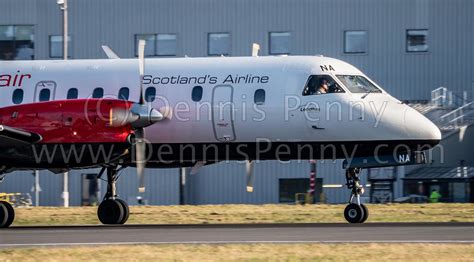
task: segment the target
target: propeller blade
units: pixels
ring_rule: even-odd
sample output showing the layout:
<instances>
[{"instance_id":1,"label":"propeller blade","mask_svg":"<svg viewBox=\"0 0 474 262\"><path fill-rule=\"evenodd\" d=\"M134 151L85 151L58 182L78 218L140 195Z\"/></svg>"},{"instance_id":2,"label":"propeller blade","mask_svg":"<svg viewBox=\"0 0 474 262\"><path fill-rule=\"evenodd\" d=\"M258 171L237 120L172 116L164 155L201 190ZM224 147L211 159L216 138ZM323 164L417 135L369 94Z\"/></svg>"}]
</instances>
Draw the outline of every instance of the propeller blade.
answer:
<instances>
[{"instance_id":1,"label":"propeller blade","mask_svg":"<svg viewBox=\"0 0 474 262\"><path fill-rule=\"evenodd\" d=\"M144 173L146 164L145 160L146 150L146 143L144 139L144 130L145 129L141 128L135 131L135 149L137 173L138 178L139 182L139 186L138 191L141 193L145 192L145 180Z\"/></svg>"},{"instance_id":2,"label":"propeller blade","mask_svg":"<svg viewBox=\"0 0 474 262\"><path fill-rule=\"evenodd\" d=\"M144 54L146 41L144 40L139 40L138 49L139 68L140 80L140 95L139 104L144 105L145 103L144 95L143 90L143 80L145 63Z\"/></svg>"},{"instance_id":3,"label":"propeller blade","mask_svg":"<svg viewBox=\"0 0 474 262\"><path fill-rule=\"evenodd\" d=\"M254 180L253 176L254 162L249 160L249 161L246 162L246 171L247 185L246 190L247 188L247 192L253 192L254 187L253 186L253 180Z\"/></svg>"}]
</instances>

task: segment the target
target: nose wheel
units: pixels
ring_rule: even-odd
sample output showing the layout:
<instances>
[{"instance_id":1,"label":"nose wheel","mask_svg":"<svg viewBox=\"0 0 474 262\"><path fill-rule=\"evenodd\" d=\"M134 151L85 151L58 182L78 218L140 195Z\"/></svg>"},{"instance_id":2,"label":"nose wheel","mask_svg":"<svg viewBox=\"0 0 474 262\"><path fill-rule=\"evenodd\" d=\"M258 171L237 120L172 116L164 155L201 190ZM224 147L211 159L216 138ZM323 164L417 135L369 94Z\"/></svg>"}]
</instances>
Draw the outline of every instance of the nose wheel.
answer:
<instances>
[{"instance_id":1,"label":"nose wheel","mask_svg":"<svg viewBox=\"0 0 474 262\"><path fill-rule=\"evenodd\" d=\"M118 178L118 172L116 167L107 167L107 191L104 197L104 199L100 204L98 208L97 214L99 219L101 223L106 224L124 224L128 220L129 216L129 208L126 202L118 198L116 191L116 182Z\"/></svg>"},{"instance_id":2,"label":"nose wheel","mask_svg":"<svg viewBox=\"0 0 474 262\"><path fill-rule=\"evenodd\" d=\"M367 220L369 213L368 209L365 205L360 203L360 197L364 192L364 188L360 183L360 179L359 177L361 169L359 168L347 168L346 171L346 185L351 191L351 195L349 200L349 204L346 207L344 211L344 216L346 220L350 223L363 223Z\"/></svg>"}]
</instances>

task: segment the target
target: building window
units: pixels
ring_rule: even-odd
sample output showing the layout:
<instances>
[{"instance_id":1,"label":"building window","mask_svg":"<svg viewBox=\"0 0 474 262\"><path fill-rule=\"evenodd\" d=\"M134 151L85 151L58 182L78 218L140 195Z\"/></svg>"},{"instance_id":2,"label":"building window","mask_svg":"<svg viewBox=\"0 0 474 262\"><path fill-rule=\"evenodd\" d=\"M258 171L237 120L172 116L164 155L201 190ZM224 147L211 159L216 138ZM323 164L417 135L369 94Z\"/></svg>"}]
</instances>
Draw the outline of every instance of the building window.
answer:
<instances>
[{"instance_id":1,"label":"building window","mask_svg":"<svg viewBox=\"0 0 474 262\"><path fill-rule=\"evenodd\" d=\"M279 55L289 54L290 52L290 36L291 36L289 32L270 32L269 49L270 54Z\"/></svg>"},{"instance_id":2,"label":"building window","mask_svg":"<svg viewBox=\"0 0 474 262\"><path fill-rule=\"evenodd\" d=\"M360 54L367 53L368 45L367 35L367 31L345 31L344 34L344 53L353 54Z\"/></svg>"},{"instance_id":3,"label":"building window","mask_svg":"<svg viewBox=\"0 0 474 262\"><path fill-rule=\"evenodd\" d=\"M118 95L118 99L127 100L129 99L129 88L127 87L124 87L120 88Z\"/></svg>"},{"instance_id":4,"label":"building window","mask_svg":"<svg viewBox=\"0 0 474 262\"><path fill-rule=\"evenodd\" d=\"M155 99L156 93L156 89L153 87L148 87L145 91L145 100L148 102L153 102Z\"/></svg>"},{"instance_id":5,"label":"building window","mask_svg":"<svg viewBox=\"0 0 474 262\"><path fill-rule=\"evenodd\" d=\"M50 90L48 89L42 89L39 94L39 101L49 101L50 99Z\"/></svg>"},{"instance_id":6,"label":"building window","mask_svg":"<svg viewBox=\"0 0 474 262\"><path fill-rule=\"evenodd\" d=\"M72 88L68 90L67 95L67 99L77 99L78 97L78 89L76 88Z\"/></svg>"},{"instance_id":7,"label":"building window","mask_svg":"<svg viewBox=\"0 0 474 262\"><path fill-rule=\"evenodd\" d=\"M201 100L202 98L203 92L203 88L200 86L195 86L192 91L192 100L195 102L197 102Z\"/></svg>"},{"instance_id":8,"label":"building window","mask_svg":"<svg viewBox=\"0 0 474 262\"><path fill-rule=\"evenodd\" d=\"M265 102L265 90L261 89L259 89L255 91L254 96L254 103L258 105L263 105Z\"/></svg>"},{"instance_id":9,"label":"building window","mask_svg":"<svg viewBox=\"0 0 474 262\"><path fill-rule=\"evenodd\" d=\"M229 33L209 33L208 36L208 55L214 56L219 55L229 55L231 52L231 38Z\"/></svg>"},{"instance_id":10,"label":"building window","mask_svg":"<svg viewBox=\"0 0 474 262\"><path fill-rule=\"evenodd\" d=\"M63 36L56 35L52 35L49 39L50 43L50 57L53 58L62 58L64 57L63 52ZM72 57L71 56L71 38L72 37L68 36L68 58Z\"/></svg>"},{"instance_id":11,"label":"building window","mask_svg":"<svg viewBox=\"0 0 474 262\"><path fill-rule=\"evenodd\" d=\"M158 34L156 38L156 55L161 56L175 56L177 52L177 36L174 34Z\"/></svg>"},{"instance_id":12,"label":"building window","mask_svg":"<svg viewBox=\"0 0 474 262\"><path fill-rule=\"evenodd\" d=\"M30 26L6 25L8 26L0 25L0 60L34 60L34 27Z\"/></svg>"},{"instance_id":13,"label":"building window","mask_svg":"<svg viewBox=\"0 0 474 262\"><path fill-rule=\"evenodd\" d=\"M136 36L135 34L136 49L135 47L136 52L136 56L138 56L138 46L139 40L145 40L146 43L145 48L144 54L146 57L149 56L155 56L156 54L155 50L156 48L156 43L155 45L156 39L156 34L137 34Z\"/></svg>"},{"instance_id":14,"label":"building window","mask_svg":"<svg viewBox=\"0 0 474 262\"><path fill-rule=\"evenodd\" d=\"M139 40L146 40L145 51L145 56L175 56L177 53L177 38L176 34L135 34L136 49L135 47L136 52L136 56L138 56L138 44Z\"/></svg>"},{"instance_id":15,"label":"building window","mask_svg":"<svg viewBox=\"0 0 474 262\"><path fill-rule=\"evenodd\" d=\"M93 91L92 98L102 98L104 94L104 92L103 88L97 87L99 88L95 88Z\"/></svg>"},{"instance_id":16,"label":"building window","mask_svg":"<svg viewBox=\"0 0 474 262\"><path fill-rule=\"evenodd\" d=\"M21 104L23 100L24 91L21 89L16 89L13 91L12 98L12 102L15 104Z\"/></svg>"},{"instance_id":17,"label":"building window","mask_svg":"<svg viewBox=\"0 0 474 262\"><path fill-rule=\"evenodd\" d=\"M310 186L310 182L309 179L305 178L297 178L295 179L279 179L279 202L282 203L294 203L296 199L295 197L297 193L304 194L308 192Z\"/></svg>"},{"instance_id":18,"label":"building window","mask_svg":"<svg viewBox=\"0 0 474 262\"><path fill-rule=\"evenodd\" d=\"M409 52L427 52L428 50L427 38L428 34L428 30L426 29L422 29L420 30L407 30L406 41L406 51Z\"/></svg>"}]
</instances>

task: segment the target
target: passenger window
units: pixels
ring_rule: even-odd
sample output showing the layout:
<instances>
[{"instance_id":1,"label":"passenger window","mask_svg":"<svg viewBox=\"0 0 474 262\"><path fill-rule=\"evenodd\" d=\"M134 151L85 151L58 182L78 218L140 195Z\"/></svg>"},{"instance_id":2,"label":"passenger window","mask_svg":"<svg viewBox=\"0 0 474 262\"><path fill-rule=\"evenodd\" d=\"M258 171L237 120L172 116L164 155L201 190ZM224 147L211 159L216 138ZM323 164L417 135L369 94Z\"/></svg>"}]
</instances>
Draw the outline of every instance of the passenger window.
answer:
<instances>
[{"instance_id":1,"label":"passenger window","mask_svg":"<svg viewBox=\"0 0 474 262\"><path fill-rule=\"evenodd\" d=\"M67 95L67 99L77 99L78 97L78 89L76 88L72 88L68 90Z\"/></svg>"},{"instance_id":2,"label":"passenger window","mask_svg":"<svg viewBox=\"0 0 474 262\"><path fill-rule=\"evenodd\" d=\"M332 93L343 93L344 91L332 77L328 75L312 75L314 76L310 76L305 87L303 91L303 96L314 95L318 95Z\"/></svg>"},{"instance_id":3,"label":"passenger window","mask_svg":"<svg viewBox=\"0 0 474 262\"><path fill-rule=\"evenodd\" d=\"M42 89L39 94L39 101L49 101L50 99L50 90L48 89Z\"/></svg>"},{"instance_id":4,"label":"passenger window","mask_svg":"<svg viewBox=\"0 0 474 262\"><path fill-rule=\"evenodd\" d=\"M148 102L153 102L155 99L156 93L156 89L153 87L148 87L145 92L145 100Z\"/></svg>"},{"instance_id":5,"label":"passenger window","mask_svg":"<svg viewBox=\"0 0 474 262\"><path fill-rule=\"evenodd\" d=\"M16 89L13 91L12 98L12 102L15 104L21 104L23 100L24 93L23 89Z\"/></svg>"},{"instance_id":6,"label":"passenger window","mask_svg":"<svg viewBox=\"0 0 474 262\"><path fill-rule=\"evenodd\" d=\"M123 88L120 88L118 95L118 99L127 100L129 99L129 88L125 87L121 87Z\"/></svg>"},{"instance_id":7,"label":"passenger window","mask_svg":"<svg viewBox=\"0 0 474 262\"><path fill-rule=\"evenodd\" d=\"M195 102L197 102L201 100L202 98L203 92L203 88L200 86L195 86L192 91L192 100Z\"/></svg>"},{"instance_id":8,"label":"passenger window","mask_svg":"<svg viewBox=\"0 0 474 262\"><path fill-rule=\"evenodd\" d=\"M99 88L95 88L93 91L92 98L102 98L104 94L104 92L103 88L97 87Z\"/></svg>"},{"instance_id":9,"label":"passenger window","mask_svg":"<svg viewBox=\"0 0 474 262\"><path fill-rule=\"evenodd\" d=\"M254 96L254 103L257 105L263 105L265 102L265 90L261 89L259 89L255 91Z\"/></svg>"}]
</instances>

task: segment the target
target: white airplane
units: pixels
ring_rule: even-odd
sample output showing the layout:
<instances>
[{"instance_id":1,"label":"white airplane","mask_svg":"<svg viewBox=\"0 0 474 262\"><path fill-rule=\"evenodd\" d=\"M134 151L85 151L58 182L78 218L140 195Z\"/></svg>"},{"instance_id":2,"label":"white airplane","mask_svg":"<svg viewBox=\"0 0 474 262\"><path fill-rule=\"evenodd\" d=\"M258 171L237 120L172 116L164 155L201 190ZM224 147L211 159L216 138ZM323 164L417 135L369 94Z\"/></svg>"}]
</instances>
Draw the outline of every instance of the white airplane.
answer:
<instances>
[{"instance_id":1,"label":"white airplane","mask_svg":"<svg viewBox=\"0 0 474 262\"><path fill-rule=\"evenodd\" d=\"M362 223L367 219L368 210L360 201L363 188L359 180L360 168L414 164L425 162L423 151L431 148L439 143L441 136L439 129L420 113L394 98L354 66L336 59L319 56L261 57L235 57L144 59L144 41L139 41L139 59L120 59L108 48L104 49L111 60L37 61L0 61L0 165L3 176L12 170L47 169L58 173L77 168L102 167L99 177L106 172L109 187L98 209L98 219L105 224L124 224L129 217L128 205L118 198L115 187L118 172L125 167L137 167L140 192L144 191L143 169L148 168L193 166L193 173L203 166L221 161L242 160L247 162L247 190L253 191L253 167L255 160L326 159L345 159L347 186L351 191L349 203L344 212L347 222ZM9 227L14 219L14 210L8 202L0 202L0 227Z\"/></svg>"}]
</instances>

